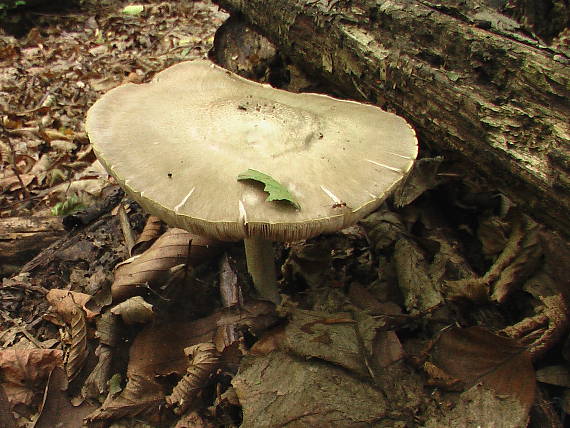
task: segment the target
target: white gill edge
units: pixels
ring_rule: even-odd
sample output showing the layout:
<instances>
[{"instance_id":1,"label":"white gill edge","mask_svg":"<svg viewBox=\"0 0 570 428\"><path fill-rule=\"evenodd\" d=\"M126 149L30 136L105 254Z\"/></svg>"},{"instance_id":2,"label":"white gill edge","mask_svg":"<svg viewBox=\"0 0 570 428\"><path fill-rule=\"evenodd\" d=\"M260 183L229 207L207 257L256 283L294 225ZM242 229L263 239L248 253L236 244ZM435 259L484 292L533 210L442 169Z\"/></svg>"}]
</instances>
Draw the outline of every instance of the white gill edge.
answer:
<instances>
[{"instance_id":1,"label":"white gill edge","mask_svg":"<svg viewBox=\"0 0 570 428\"><path fill-rule=\"evenodd\" d=\"M239 219L241 223L245 226L246 226L248 222L247 219L247 215L245 207L242 201L240 200L238 201L239 207Z\"/></svg>"},{"instance_id":2,"label":"white gill edge","mask_svg":"<svg viewBox=\"0 0 570 428\"><path fill-rule=\"evenodd\" d=\"M334 204L342 204L343 202L331 191L324 186L322 184L320 187L327 195L332 200Z\"/></svg>"},{"instance_id":3,"label":"white gill edge","mask_svg":"<svg viewBox=\"0 0 570 428\"><path fill-rule=\"evenodd\" d=\"M174 207L174 211L177 213L182 206L184 206L192 194L195 190L195 187L193 187L189 192L182 200L179 204Z\"/></svg>"},{"instance_id":4,"label":"white gill edge","mask_svg":"<svg viewBox=\"0 0 570 428\"><path fill-rule=\"evenodd\" d=\"M405 159L416 159L414 158L413 158L409 156L402 155L397 153L391 152L386 152L386 153Z\"/></svg>"},{"instance_id":5,"label":"white gill edge","mask_svg":"<svg viewBox=\"0 0 570 428\"><path fill-rule=\"evenodd\" d=\"M403 173L401 169L389 166L385 164L374 161L369 159L365 159L365 161L366 161L373 164L390 170L399 173Z\"/></svg>"}]
</instances>

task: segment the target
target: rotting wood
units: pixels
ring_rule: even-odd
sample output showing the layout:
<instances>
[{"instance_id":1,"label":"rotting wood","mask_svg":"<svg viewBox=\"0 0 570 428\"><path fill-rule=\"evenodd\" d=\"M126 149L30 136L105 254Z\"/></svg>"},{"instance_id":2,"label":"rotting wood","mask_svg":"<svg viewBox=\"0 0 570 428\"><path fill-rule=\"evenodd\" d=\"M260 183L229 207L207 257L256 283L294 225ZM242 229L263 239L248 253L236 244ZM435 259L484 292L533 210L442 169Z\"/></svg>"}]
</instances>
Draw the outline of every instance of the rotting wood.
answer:
<instances>
[{"instance_id":1,"label":"rotting wood","mask_svg":"<svg viewBox=\"0 0 570 428\"><path fill-rule=\"evenodd\" d=\"M568 120L570 109L570 55L564 46L545 46L541 41L529 37L519 23L476 0L446 3L424 0L389 1L383 0L324 1L320 0L216 0L223 8L240 13L280 47L283 53L314 76L319 76L352 98L364 99L397 112L414 124L423 144L445 154L448 159L466 161L470 168L482 174L490 185L508 196L537 219L570 237L570 127Z\"/></svg>"},{"instance_id":2,"label":"rotting wood","mask_svg":"<svg viewBox=\"0 0 570 428\"><path fill-rule=\"evenodd\" d=\"M30 260L43 249L56 240L66 234L60 218L52 216L34 216L30 217L13 217L0 219L0 253L1 257L0 266L0 273L7 274L19 269L19 267Z\"/></svg>"}]
</instances>

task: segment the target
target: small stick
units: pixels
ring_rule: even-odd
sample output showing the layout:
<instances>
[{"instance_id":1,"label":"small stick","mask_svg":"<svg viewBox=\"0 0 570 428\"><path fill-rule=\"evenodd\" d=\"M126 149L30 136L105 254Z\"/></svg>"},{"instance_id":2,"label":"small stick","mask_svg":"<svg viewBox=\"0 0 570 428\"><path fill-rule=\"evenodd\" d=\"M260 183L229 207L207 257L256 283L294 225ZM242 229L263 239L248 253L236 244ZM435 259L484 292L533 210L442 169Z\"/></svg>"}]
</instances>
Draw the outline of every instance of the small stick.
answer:
<instances>
[{"instance_id":1,"label":"small stick","mask_svg":"<svg viewBox=\"0 0 570 428\"><path fill-rule=\"evenodd\" d=\"M190 260L192 244L192 239L190 239L188 243L188 250L186 260L185 270L184 273L183 282L186 283L190 266Z\"/></svg>"},{"instance_id":2,"label":"small stick","mask_svg":"<svg viewBox=\"0 0 570 428\"><path fill-rule=\"evenodd\" d=\"M8 133L2 124L2 132L10 149L11 153L11 163L15 174L21 186L25 196L26 200L30 199L30 193L28 190L21 177L16 164L16 151Z\"/></svg>"}]
</instances>

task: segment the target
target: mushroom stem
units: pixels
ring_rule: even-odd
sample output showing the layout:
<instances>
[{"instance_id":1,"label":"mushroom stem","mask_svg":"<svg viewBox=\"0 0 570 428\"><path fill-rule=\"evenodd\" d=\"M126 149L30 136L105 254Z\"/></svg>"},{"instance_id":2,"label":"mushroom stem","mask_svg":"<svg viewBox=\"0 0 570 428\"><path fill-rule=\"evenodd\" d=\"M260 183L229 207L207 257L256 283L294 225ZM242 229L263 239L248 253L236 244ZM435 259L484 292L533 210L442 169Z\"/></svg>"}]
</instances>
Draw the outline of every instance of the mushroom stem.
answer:
<instances>
[{"instance_id":1,"label":"mushroom stem","mask_svg":"<svg viewBox=\"0 0 570 428\"><path fill-rule=\"evenodd\" d=\"M261 238L253 237L244 239L245 248L248 270L252 277L254 285L261 298L268 300L276 304L280 303L280 296L278 290L272 241Z\"/></svg>"}]
</instances>

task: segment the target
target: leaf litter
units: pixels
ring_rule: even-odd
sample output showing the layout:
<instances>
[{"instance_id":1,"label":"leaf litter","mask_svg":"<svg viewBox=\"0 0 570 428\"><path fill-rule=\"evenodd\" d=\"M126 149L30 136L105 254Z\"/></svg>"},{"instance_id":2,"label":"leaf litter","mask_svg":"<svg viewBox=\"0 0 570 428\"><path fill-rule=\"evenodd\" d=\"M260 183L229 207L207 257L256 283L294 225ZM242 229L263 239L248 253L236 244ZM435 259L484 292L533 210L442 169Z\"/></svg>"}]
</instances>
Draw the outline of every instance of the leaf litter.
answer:
<instances>
[{"instance_id":1,"label":"leaf litter","mask_svg":"<svg viewBox=\"0 0 570 428\"><path fill-rule=\"evenodd\" d=\"M552 354L567 337L568 312L564 287L568 282L559 260L570 260L568 246L512 207L506 199L471 182L442 158L426 156L394 200L353 228L300 243L279 246L280 282L286 301L279 307L253 300L240 247L211 242L177 229L168 230L155 219L148 219L134 203L124 210L122 223L110 211L122 194L91 214L79 213L70 224L71 231L1 284L2 332L0 408L12 411L2 415L4 426L73 426L126 423L130 426L288 426L292 427L407 426L525 426L539 408L551 408L556 398L570 396L565 367L570 353ZM209 3L146 2L124 12L125 5L107 1L99 7L88 3L84 12L56 17L39 15L41 23L20 40L2 33L0 40L3 72L0 76L0 102L3 108L0 153L0 214L6 218L24 216L76 200L89 207L102 199L110 178L99 169L83 129L85 110L100 94L124 82L141 83L175 62L204 56L213 42L213 32L225 16ZM138 241L133 247L121 238L127 228ZM255 56L239 55L240 63L255 62ZM533 362L542 366L535 376Z\"/></svg>"}]
</instances>

